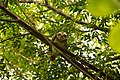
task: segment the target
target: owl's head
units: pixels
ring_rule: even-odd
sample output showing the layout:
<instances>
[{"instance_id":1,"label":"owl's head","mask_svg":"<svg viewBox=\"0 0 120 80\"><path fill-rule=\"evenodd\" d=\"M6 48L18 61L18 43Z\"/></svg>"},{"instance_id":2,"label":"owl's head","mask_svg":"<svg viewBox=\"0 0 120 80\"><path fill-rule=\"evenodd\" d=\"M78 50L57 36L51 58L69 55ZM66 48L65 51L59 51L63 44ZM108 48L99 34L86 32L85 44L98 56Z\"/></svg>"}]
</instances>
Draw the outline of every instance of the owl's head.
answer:
<instances>
[{"instance_id":1,"label":"owl's head","mask_svg":"<svg viewBox=\"0 0 120 80\"><path fill-rule=\"evenodd\" d=\"M58 32L56 36L56 37L58 40L59 41L67 41L67 36L66 32Z\"/></svg>"}]
</instances>

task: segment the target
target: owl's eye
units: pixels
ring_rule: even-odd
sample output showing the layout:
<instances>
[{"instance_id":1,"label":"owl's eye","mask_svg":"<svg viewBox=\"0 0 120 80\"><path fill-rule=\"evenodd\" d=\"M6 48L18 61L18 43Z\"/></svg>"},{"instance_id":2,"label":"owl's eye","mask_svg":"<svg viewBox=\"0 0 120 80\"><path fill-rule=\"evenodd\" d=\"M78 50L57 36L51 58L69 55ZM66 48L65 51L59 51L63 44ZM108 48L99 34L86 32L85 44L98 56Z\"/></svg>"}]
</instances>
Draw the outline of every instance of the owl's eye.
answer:
<instances>
[{"instance_id":1,"label":"owl's eye","mask_svg":"<svg viewBox=\"0 0 120 80\"><path fill-rule=\"evenodd\" d=\"M65 37L67 37L67 35L62 35Z\"/></svg>"},{"instance_id":2,"label":"owl's eye","mask_svg":"<svg viewBox=\"0 0 120 80\"><path fill-rule=\"evenodd\" d=\"M58 36L61 36L61 34L58 34Z\"/></svg>"}]
</instances>

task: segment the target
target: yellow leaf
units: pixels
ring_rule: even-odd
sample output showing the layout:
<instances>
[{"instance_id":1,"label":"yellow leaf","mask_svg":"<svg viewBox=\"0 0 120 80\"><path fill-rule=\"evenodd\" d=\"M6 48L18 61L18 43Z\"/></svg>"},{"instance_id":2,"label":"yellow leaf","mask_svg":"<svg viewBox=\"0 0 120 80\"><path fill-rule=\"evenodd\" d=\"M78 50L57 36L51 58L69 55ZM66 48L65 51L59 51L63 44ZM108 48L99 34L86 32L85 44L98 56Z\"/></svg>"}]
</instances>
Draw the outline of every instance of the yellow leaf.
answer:
<instances>
[{"instance_id":1,"label":"yellow leaf","mask_svg":"<svg viewBox=\"0 0 120 80\"><path fill-rule=\"evenodd\" d=\"M88 6L86 7L89 12L94 16L96 17L103 16L108 16L116 10L118 9L117 5L116 4L113 0L88 0Z\"/></svg>"},{"instance_id":2,"label":"yellow leaf","mask_svg":"<svg viewBox=\"0 0 120 80\"><path fill-rule=\"evenodd\" d=\"M115 26L114 27L111 31L109 35L109 39L108 37L109 41L110 46L118 52L120 52L120 23L119 23Z\"/></svg>"}]
</instances>

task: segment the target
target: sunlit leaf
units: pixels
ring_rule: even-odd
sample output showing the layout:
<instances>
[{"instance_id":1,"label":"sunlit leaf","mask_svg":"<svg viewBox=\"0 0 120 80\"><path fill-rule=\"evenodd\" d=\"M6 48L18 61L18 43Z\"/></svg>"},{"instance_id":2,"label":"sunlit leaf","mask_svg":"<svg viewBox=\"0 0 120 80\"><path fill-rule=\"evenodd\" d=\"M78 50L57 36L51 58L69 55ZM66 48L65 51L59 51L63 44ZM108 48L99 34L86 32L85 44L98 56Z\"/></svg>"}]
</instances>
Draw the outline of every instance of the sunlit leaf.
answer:
<instances>
[{"instance_id":1,"label":"sunlit leaf","mask_svg":"<svg viewBox=\"0 0 120 80\"><path fill-rule=\"evenodd\" d=\"M0 0L2 2L0 5L4 4L4 7L0 7L0 80L23 80L21 79L30 80L89 80L89 78L76 67L74 67L74 61L77 61L81 66L85 67L86 71L89 71L90 74L93 74L93 77L96 76L102 80L106 79L106 76L102 76L101 72L106 72L107 76L113 77L115 80L119 80L119 67L120 61L116 61L111 61L112 60L117 53L110 48L110 45L108 45L108 28L109 30L113 24L114 26L118 20L119 22L119 11L114 11L117 9L116 6L112 0L89 0L86 2L88 0L47 0L49 5L45 4L45 0L4 0ZM68 34L67 45L69 51L76 56L68 56L69 59L73 61L72 65L71 62L66 60L63 56L57 56L56 60L53 63L50 59L51 53L49 53L49 46L45 45L43 41L39 40L41 35L38 34L32 35L37 32L33 31L36 30L40 32L47 37L52 40L52 36L56 35L57 32L63 31ZM30 27L21 23L22 22L30 25ZM17 19L11 15L16 14ZM25 30L33 28L35 30ZM118 6L117 0L114 0ZM102 17L98 16L106 16L108 18ZM100 73L99 71L96 72L97 69L100 69ZM86 62L90 63L87 66ZM85 9L86 5L88 10ZM114 13L110 16L107 15ZM30 35L26 34L27 33L31 33ZM107 80L113 80L112 78ZM24 1L20 3L19 1ZM54 41L58 40L56 38ZM93 64L93 69L91 68ZM111 37L114 39L114 36ZM106 63L108 62L110 61L110 63ZM2 9L5 8L7 9ZM67 17L72 17L70 18Z\"/></svg>"},{"instance_id":2,"label":"sunlit leaf","mask_svg":"<svg viewBox=\"0 0 120 80\"><path fill-rule=\"evenodd\" d=\"M112 0L88 0L88 4L87 8L89 11L90 12L96 17L103 16L107 16L114 12L117 8L117 7L116 3Z\"/></svg>"},{"instance_id":3,"label":"sunlit leaf","mask_svg":"<svg viewBox=\"0 0 120 80\"><path fill-rule=\"evenodd\" d=\"M109 38L109 42L112 48L113 48L117 51L120 52L120 23L115 26L113 28L110 33Z\"/></svg>"}]
</instances>

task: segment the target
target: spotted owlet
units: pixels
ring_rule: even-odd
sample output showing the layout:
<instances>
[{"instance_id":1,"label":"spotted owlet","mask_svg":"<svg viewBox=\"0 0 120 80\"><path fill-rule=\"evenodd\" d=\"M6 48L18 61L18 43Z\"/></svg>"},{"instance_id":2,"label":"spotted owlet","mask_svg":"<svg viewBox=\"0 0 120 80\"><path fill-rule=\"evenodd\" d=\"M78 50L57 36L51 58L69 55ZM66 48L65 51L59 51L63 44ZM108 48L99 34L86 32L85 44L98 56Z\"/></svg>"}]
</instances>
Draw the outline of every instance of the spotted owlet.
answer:
<instances>
[{"instance_id":1,"label":"spotted owlet","mask_svg":"<svg viewBox=\"0 0 120 80\"><path fill-rule=\"evenodd\" d=\"M54 37L53 35L52 41L57 44L64 48L65 49L67 49L67 34L64 32L58 32ZM50 60L52 61L56 60L55 59L59 54L59 53L55 48L51 47L48 49L50 49L51 57L50 55Z\"/></svg>"}]
</instances>

